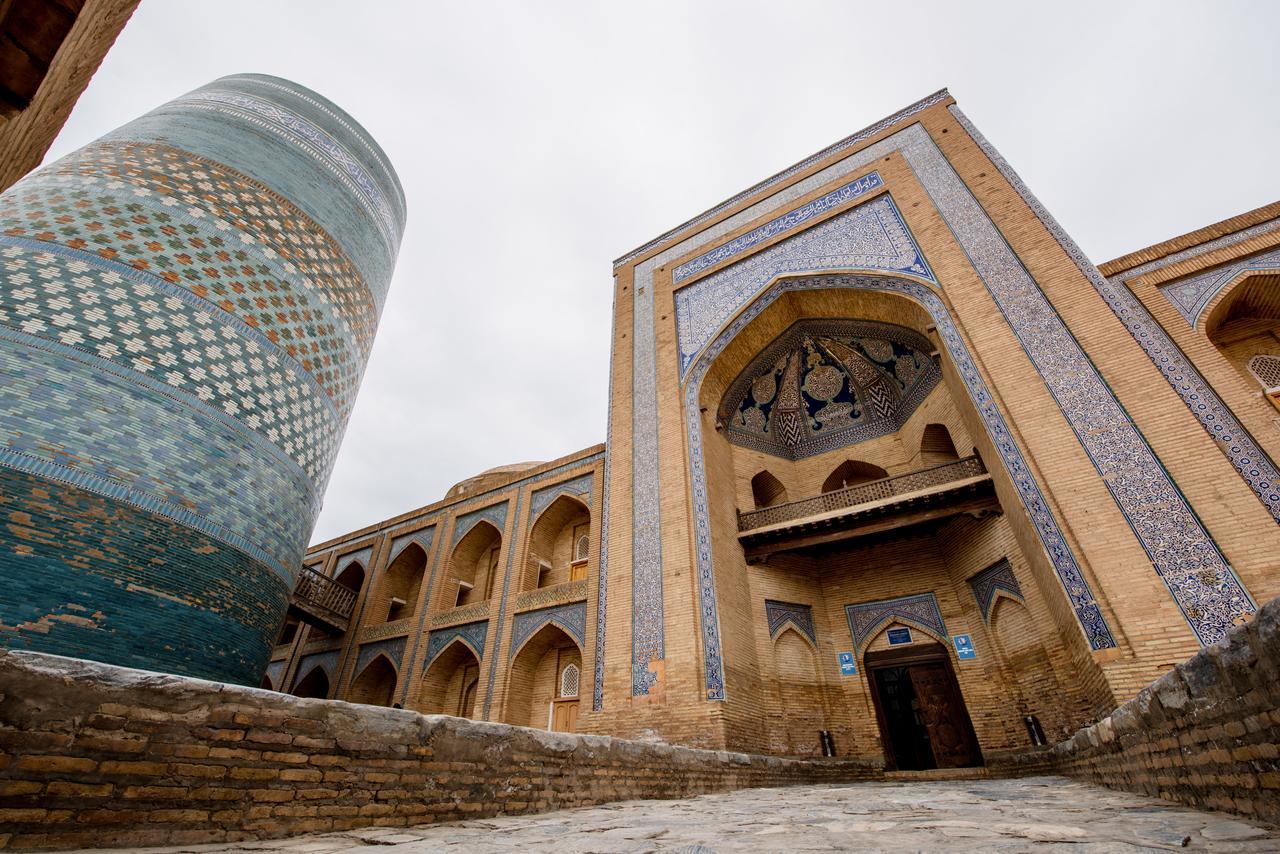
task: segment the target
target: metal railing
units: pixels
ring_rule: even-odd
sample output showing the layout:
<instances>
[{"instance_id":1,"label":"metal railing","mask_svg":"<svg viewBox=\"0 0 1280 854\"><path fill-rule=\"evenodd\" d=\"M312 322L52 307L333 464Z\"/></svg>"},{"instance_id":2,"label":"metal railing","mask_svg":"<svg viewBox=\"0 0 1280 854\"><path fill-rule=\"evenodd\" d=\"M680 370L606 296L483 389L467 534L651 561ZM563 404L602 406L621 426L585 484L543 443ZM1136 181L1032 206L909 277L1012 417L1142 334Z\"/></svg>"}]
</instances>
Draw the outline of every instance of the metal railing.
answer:
<instances>
[{"instance_id":1,"label":"metal railing","mask_svg":"<svg viewBox=\"0 0 1280 854\"><path fill-rule=\"evenodd\" d=\"M738 530L743 532L827 512L844 509L985 474L986 470L977 455L900 475L887 477L796 501L738 514Z\"/></svg>"},{"instance_id":2,"label":"metal railing","mask_svg":"<svg viewBox=\"0 0 1280 854\"><path fill-rule=\"evenodd\" d=\"M296 605L301 609L321 617L333 617L335 624L344 625L350 618L359 592L326 576L312 567L304 566L300 574L293 595Z\"/></svg>"}]
</instances>

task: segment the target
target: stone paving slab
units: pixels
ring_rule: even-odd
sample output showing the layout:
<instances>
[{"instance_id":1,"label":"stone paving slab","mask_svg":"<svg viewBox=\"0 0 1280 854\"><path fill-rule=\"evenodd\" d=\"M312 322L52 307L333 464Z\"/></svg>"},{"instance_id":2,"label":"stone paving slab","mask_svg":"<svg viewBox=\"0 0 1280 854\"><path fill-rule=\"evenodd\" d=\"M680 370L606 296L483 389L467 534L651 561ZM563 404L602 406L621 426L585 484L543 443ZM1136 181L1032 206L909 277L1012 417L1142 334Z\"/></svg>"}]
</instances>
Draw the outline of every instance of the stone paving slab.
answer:
<instances>
[{"instance_id":1,"label":"stone paving slab","mask_svg":"<svg viewBox=\"0 0 1280 854\"><path fill-rule=\"evenodd\" d=\"M1068 850L1079 853L1147 851L1280 852L1280 830L1220 813L1201 811L1057 777L921 782L868 782L843 785L744 790L674 801L634 801L527 816L514 816L408 828L381 828L250 843L142 849L150 854L201 854L218 851L326 854L371 847L395 847L398 853L455 852L466 854L513 851L567 854L610 854L832 851L1031 851Z\"/></svg>"}]
</instances>

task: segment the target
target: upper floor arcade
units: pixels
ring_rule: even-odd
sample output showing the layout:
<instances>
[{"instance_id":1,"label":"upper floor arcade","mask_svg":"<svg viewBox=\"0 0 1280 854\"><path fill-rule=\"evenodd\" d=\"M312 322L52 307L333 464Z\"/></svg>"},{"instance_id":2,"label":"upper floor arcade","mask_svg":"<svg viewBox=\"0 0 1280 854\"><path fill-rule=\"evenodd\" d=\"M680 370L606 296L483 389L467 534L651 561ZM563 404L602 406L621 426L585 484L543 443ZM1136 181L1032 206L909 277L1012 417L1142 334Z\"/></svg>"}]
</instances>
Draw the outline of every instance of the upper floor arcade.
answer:
<instances>
[{"instance_id":1,"label":"upper floor arcade","mask_svg":"<svg viewBox=\"0 0 1280 854\"><path fill-rule=\"evenodd\" d=\"M599 556L598 529L604 448L597 446L548 463L527 463L491 470L452 487L444 500L311 548L291 600L289 614L261 686L288 692L545 726L573 727L585 660L589 590Z\"/></svg>"}]
</instances>

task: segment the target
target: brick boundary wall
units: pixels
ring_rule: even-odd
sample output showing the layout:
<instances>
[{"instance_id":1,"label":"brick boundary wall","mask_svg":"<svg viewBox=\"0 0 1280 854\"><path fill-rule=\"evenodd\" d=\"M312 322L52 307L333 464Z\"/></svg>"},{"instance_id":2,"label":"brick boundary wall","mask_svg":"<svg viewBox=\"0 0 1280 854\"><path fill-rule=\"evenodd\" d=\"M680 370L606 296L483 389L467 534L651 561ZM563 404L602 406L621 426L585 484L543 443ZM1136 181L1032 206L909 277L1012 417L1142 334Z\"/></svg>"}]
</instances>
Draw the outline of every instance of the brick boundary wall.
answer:
<instances>
[{"instance_id":1,"label":"brick boundary wall","mask_svg":"<svg viewBox=\"0 0 1280 854\"><path fill-rule=\"evenodd\" d=\"M796 760L544 731L332 701L300 699L278 693L40 654L0 650L0 848L56 848L215 843L372 826L393 826L531 812L641 798L677 798L738 788L883 779L878 761ZM1169 672L1105 719L1050 749L986 756L991 776L1058 773L1107 786L1280 824L1280 598L1262 607L1253 621Z\"/></svg>"},{"instance_id":2,"label":"brick boundary wall","mask_svg":"<svg viewBox=\"0 0 1280 854\"><path fill-rule=\"evenodd\" d=\"M851 760L808 761L704 750L594 736L571 735L335 701L300 699L278 693L29 652L0 652L0 848L34 849L216 843L373 826L393 826L533 812L640 798L678 798L748 787L843 782L882 777L876 764Z\"/></svg>"},{"instance_id":3,"label":"brick boundary wall","mask_svg":"<svg viewBox=\"0 0 1280 854\"><path fill-rule=\"evenodd\" d=\"M1202 808L1217 809L1280 825L1280 598L1265 604L1249 624L1233 629L1225 640L1207 648L1168 672L1106 718L1054 746L1048 758L1044 753L1011 757L1014 769L1025 768L1026 773L1049 771L1085 781Z\"/></svg>"}]
</instances>

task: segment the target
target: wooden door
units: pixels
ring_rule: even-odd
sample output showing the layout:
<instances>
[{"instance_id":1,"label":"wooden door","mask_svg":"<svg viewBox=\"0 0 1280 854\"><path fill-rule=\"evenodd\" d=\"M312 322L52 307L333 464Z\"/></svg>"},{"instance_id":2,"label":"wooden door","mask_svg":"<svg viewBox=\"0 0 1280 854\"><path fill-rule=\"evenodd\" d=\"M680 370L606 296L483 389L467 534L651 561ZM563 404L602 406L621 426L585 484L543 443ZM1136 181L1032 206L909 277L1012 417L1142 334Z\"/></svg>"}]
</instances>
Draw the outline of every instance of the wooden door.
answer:
<instances>
[{"instance_id":1,"label":"wooden door","mask_svg":"<svg viewBox=\"0 0 1280 854\"><path fill-rule=\"evenodd\" d=\"M921 721L928 732L931 747L938 767L961 767L974 764L976 758L969 720L953 676L943 662L911 665L909 669L911 681L919 706Z\"/></svg>"},{"instance_id":2,"label":"wooden door","mask_svg":"<svg viewBox=\"0 0 1280 854\"><path fill-rule=\"evenodd\" d=\"M576 728L576 722L578 714L578 706L579 702L577 698L570 699L559 699L552 701L552 720L551 731L574 732Z\"/></svg>"}]
</instances>

